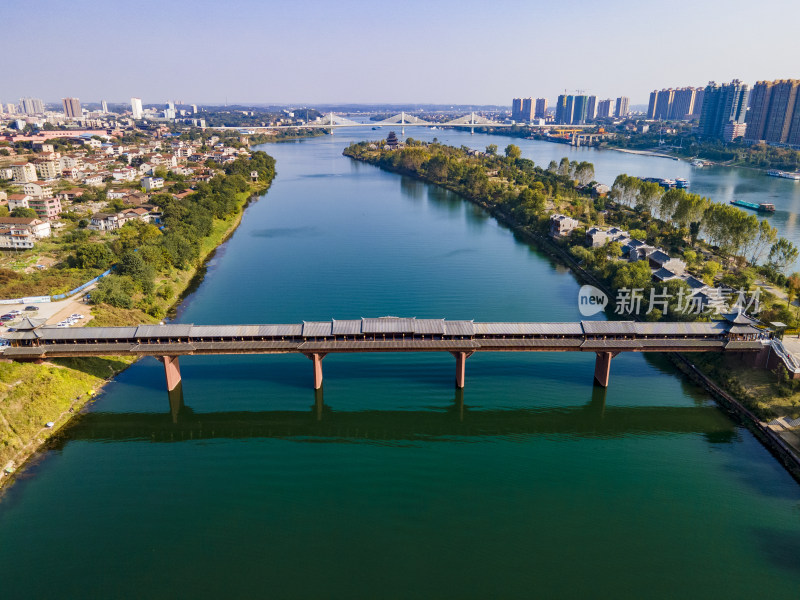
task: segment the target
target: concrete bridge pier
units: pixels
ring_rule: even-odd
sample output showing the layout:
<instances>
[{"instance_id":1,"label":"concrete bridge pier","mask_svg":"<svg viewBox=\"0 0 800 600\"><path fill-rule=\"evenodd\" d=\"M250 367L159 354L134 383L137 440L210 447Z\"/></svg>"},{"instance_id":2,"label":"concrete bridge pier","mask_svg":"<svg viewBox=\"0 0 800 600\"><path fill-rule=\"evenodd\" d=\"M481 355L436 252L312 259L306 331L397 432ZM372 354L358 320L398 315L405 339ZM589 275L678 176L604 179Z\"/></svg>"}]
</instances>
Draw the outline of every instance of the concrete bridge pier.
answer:
<instances>
[{"instance_id":1,"label":"concrete bridge pier","mask_svg":"<svg viewBox=\"0 0 800 600\"><path fill-rule=\"evenodd\" d=\"M609 381L611 359L618 353L610 352L597 352L594 375L594 384L604 387L608 387Z\"/></svg>"},{"instance_id":2,"label":"concrete bridge pier","mask_svg":"<svg viewBox=\"0 0 800 600\"><path fill-rule=\"evenodd\" d=\"M172 392L181 381L179 361L179 356L162 356L157 359L164 364L167 388L168 392Z\"/></svg>"},{"instance_id":3,"label":"concrete bridge pier","mask_svg":"<svg viewBox=\"0 0 800 600\"><path fill-rule=\"evenodd\" d=\"M313 362L314 374L314 390L320 390L322 387L323 376L321 363L323 358L326 356L326 353L310 353L304 355Z\"/></svg>"},{"instance_id":4,"label":"concrete bridge pier","mask_svg":"<svg viewBox=\"0 0 800 600\"><path fill-rule=\"evenodd\" d=\"M456 359L456 376L455 383L457 389L463 389L465 385L465 363L467 358L472 355L473 352L450 352Z\"/></svg>"}]
</instances>

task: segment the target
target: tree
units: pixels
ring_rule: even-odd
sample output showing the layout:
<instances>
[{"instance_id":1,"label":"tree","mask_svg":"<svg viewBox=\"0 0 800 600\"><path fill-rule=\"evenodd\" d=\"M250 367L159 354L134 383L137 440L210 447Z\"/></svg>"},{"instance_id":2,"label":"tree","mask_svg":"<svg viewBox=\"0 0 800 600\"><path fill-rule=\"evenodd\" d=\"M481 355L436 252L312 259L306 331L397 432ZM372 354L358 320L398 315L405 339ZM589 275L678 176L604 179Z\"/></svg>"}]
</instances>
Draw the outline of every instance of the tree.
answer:
<instances>
[{"instance_id":1,"label":"tree","mask_svg":"<svg viewBox=\"0 0 800 600\"><path fill-rule=\"evenodd\" d=\"M17 218L37 218L38 216L35 210L30 208L18 207L11 211L10 216Z\"/></svg>"},{"instance_id":2,"label":"tree","mask_svg":"<svg viewBox=\"0 0 800 600\"><path fill-rule=\"evenodd\" d=\"M791 305L793 299L797 297L800 292L800 273L795 272L791 276L787 278L788 304Z\"/></svg>"},{"instance_id":3,"label":"tree","mask_svg":"<svg viewBox=\"0 0 800 600\"><path fill-rule=\"evenodd\" d=\"M768 265L770 269L782 274L786 268L797 260L798 256L798 250L793 243L785 238L781 237L778 241L773 244L768 255Z\"/></svg>"},{"instance_id":4,"label":"tree","mask_svg":"<svg viewBox=\"0 0 800 600\"><path fill-rule=\"evenodd\" d=\"M77 248L74 259L76 267L85 269L92 268L106 269L113 261L113 255L105 245L98 243L86 243Z\"/></svg>"},{"instance_id":5,"label":"tree","mask_svg":"<svg viewBox=\"0 0 800 600\"><path fill-rule=\"evenodd\" d=\"M486 154L493 156L497 155L498 147L496 144L491 144L487 146L486 147Z\"/></svg>"},{"instance_id":6,"label":"tree","mask_svg":"<svg viewBox=\"0 0 800 600\"><path fill-rule=\"evenodd\" d=\"M515 160L521 157L521 151L519 147L513 144L509 144L505 149L505 155L507 158Z\"/></svg>"},{"instance_id":7,"label":"tree","mask_svg":"<svg viewBox=\"0 0 800 600\"><path fill-rule=\"evenodd\" d=\"M705 265L703 269L702 276L703 281L708 285L714 285L714 279L717 274L721 269L721 265L715 261L708 261Z\"/></svg>"},{"instance_id":8,"label":"tree","mask_svg":"<svg viewBox=\"0 0 800 600\"><path fill-rule=\"evenodd\" d=\"M766 248L771 246L777 240L777 228L772 227L766 219L763 219L760 223L757 236L751 250L752 252L750 262L755 265L759 262Z\"/></svg>"}]
</instances>

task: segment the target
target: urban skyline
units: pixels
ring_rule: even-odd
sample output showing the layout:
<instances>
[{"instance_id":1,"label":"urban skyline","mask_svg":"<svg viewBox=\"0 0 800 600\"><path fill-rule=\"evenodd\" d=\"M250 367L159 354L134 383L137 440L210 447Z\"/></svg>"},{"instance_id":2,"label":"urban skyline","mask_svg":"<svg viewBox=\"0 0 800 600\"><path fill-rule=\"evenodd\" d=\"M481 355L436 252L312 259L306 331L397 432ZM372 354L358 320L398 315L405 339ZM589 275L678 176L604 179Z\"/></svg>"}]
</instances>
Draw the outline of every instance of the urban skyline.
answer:
<instances>
[{"instance_id":1,"label":"urban skyline","mask_svg":"<svg viewBox=\"0 0 800 600\"><path fill-rule=\"evenodd\" d=\"M97 45L75 41L64 46L58 62L49 59L51 48L27 44L25 28L10 28L6 38L10 47L27 47L26 58L36 69L16 69L5 78L4 94L29 95L55 102L66 96L121 102L134 96L161 101L178 97L206 104L240 103L311 104L326 102L383 103L389 102L503 104L511 97L530 94L524 87L536 85L537 95L554 100L566 84L591 91L600 98L628 96L633 104L646 104L648 92L669 80L697 86L737 78L749 83L797 76L793 27L800 8L777 0L765 0L755 12L743 0L730 1L723 12L711 0L676 0L670 11L687 16L677 26L652 20L658 16L650 7L627 0L616 0L598 5L581 0L555 5L502 0L489 6L474 1L427 3L411 0L399 8L395 4L348 0L334 8L319 0L305 0L290 7L248 0L160 3L142 0L126 19L126 28L118 29L104 4L94 0L79 0L71 5L45 0L37 4L48 17L37 24L37 36L55 39L66 29L114 32L116 45L135 49L136 60L126 61ZM602 53L610 59L600 68L587 58L586 45L564 43L564 22L571 29L622 34L602 36ZM13 3L3 9L8 23L19 23L30 17L27 4ZM465 31L474 31L477 17L497 25L482 27L480 44L463 38ZM374 37L376 23L399 34L389 42ZM728 34L739 29L747 8L748 36ZM235 36L212 25L220 21L234 24ZM676 43L688 39L704 39L702 53L695 45ZM532 57L523 68L510 55ZM557 49L558 60L536 60L552 52ZM203 53L202 46L213 40L214 53ZM775 20L771 8L780 9L785 18ZM425 44L408 43L404 40L428 40ZM708 35L711 22L718 34ZM536 36L529 34L535 22ZM157 42L169 39L168 47Z\"/></svg>"}]
</instances>

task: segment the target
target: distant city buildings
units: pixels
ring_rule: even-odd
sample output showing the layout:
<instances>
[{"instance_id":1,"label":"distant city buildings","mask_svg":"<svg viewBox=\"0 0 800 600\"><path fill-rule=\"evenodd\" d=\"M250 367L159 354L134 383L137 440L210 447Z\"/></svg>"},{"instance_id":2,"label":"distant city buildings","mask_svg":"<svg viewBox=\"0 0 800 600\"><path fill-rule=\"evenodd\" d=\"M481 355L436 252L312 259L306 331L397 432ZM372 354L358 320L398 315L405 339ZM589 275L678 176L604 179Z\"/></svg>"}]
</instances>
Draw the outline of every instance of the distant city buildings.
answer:
<instances>
[{"instance_id":1,"label":"distant city buildings","mask_svg":"<svg viewBox=\"0 0 800 600\"><path fill-rule=\"evenodd\" d=\"M101 109L102 113L107 114L108 114L108 110L107 103L105 100L102 100L101 103Z\"/></svg>"},{"instance_id":2,"label":"distant city buildings","mask_svg":"<svg viewBox=\"0 0 800 600\"><path fill-rule=\"evenodd\" d=\"M533 109L533 100L530 98L514 98L512 102L512 120L519 122L527 122L533 119L534 114Z\"/></svg>"},{"instance_id":3,"label":"distant city buildings","mask_svg":"<svg viewBox=\"0 0 800 600\"><path fill-rule=\"evenodd\" d=\"M589 105L589 96L583 95L568 95L564 94L559 96L556 104L556 124L585 124L587 120L587 116Z\"/></svg>"},{"instance_id":4,"label":"distant city buildings","mask_svg":"<svg viewBox=\"0 0 800 600\"><path fill-rule=\"evenodd\" d=\"M36 98L20 98L20 108L22 113L30 115L44 114L45 110L43 100Z\"/></svg>"},{"instance_id":5,"label":"distant city buildings","mask_svg":"<svg viewBox=\"0 0 800 600\"><path fill-rule=\"evenodd\" d=\"M591 94L588 98L587 105L585 121L593 121L596 119L597 109L597 97Z\"/></svg>"},{"instance_id":6,"label":"distant city buildings","mask_svg":"<svg viewBox=\"0 0 800 600\"><path fill-rule=\"evenodd\" d=\"M614 116L620 117L624 117L628 115L629 110L630 100L628 97L617 97L615 107L615 112Z\"/></svg>"},{"instance_id":7,"label":"distant city buildings","mask_svg":"<svg viewBox=\"0 0 800 600\"><path fill-rule=\"evenodd\" d=\"M647 117L654 120L691 120L700 116L700 107L702 103L703 93L702 88L684 87L685 88L654 90L650 95Z\"/></svg>"},{"instance_id":8,"label":"distant city buildings","mask_svg":"<svg viewBox=\"0 0 800 600\"><path fill-rule=\"evenodd\" d=\"M750 108L746 117L747 127L744 138L755 143L762 141L772 144L787 144L793 146L800 146L800 80L791 79L787 80L760 81L755 84L750 95Z\"/></svg>"},{"instance_id":9,"label":"distant city buildings","mask_svg":"<svg viewBox=\"0 0 800 600\"><path fill-rule=\"evenodd\" d=\"M546 98L537 98L535 102L535 118L545 118L548 106L548 102Z\"/></svg>"},{"instance_id":10,"label":"distant city buildings","mask_svg":"<svg viewBox=\"0 0 800 600\"><path fill-rule=\"evenodd\" d=\"M80 102L78 98L63 98L62 101L65 116L68 118L77 119L82 117L82 108Z\"/></svg>"},{"instance_id":11,"label":"distant city buildings","mask_svg":"<svg viewBox=\"0 0 800 600\"><path fill-rule=\"evenodd\" d=\"M132 97L131 100L131 104L132 116L134 120L138 120L142 118L143 114L142 101L140 98Z\"/></svg>"},{"instance_id":12,"label":"distant city buildings","mask_svg":"<svg viewBox=\"0 0 800 600\"><path fill-rule=\"evenodd\" d=\"M614 116L614 106L615 108L614 100L610 99L600 100L597 104L597 110L596 119L603 119L610 118Z\"/></svg>"},{"instance_id":13,"label":"distant city buildings","mask_svg":"<svg viewBox=\"0 0 800 600\"><path fill-rule=\"evenodd\" d=\"M730 138L725 136L742 133L742 128L733 126L727 127L729 123L745 124L745 119L749 94L749 87L736 78L729 84L717 84L711 81L705 89L698 134L702 137L730 141L736 138Z\"/></svg>"}]
</instances>

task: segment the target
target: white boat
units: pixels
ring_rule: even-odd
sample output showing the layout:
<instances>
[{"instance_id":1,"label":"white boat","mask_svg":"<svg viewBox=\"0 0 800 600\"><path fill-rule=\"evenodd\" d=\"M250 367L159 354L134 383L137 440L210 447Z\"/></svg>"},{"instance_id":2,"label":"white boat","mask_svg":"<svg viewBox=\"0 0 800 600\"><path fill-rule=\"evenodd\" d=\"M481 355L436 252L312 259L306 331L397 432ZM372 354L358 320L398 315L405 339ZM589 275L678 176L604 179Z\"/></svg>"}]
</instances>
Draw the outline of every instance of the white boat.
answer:
<instances>
[{"instance_id":1,"label":"white boat","mask_svg":"<svg viewBox=\"0 0 800 600\"><path fill-rule=\"evenodd\" d=\"M703 161L698 159L693 159L690 164L695 167L700 168L707 166L705 165L707 164Z\"/></svg>"},{"instance_id":2,"label":"white boat","mask_svg":"<svg viewBox=\"0 0 800 600\"><path fill-rule=\"evenodd\" d=\"M767 175L775 177L783 178L792 180L796 181L800 181L800 172L788 172L777 170L767 170Z\"/></svg>"}]
</instances>

